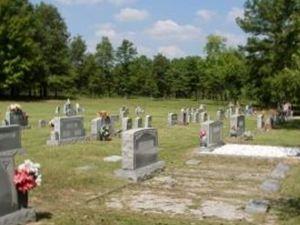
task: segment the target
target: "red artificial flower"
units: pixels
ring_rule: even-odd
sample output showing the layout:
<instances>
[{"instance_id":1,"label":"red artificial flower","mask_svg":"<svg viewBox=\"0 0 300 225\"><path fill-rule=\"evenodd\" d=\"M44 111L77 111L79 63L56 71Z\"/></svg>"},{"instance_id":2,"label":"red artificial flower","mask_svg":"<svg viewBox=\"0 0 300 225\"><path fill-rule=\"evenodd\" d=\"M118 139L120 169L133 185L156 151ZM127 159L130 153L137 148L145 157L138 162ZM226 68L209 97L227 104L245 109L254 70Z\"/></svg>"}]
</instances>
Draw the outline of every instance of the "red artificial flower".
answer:
<instances>
[{"instance_id":1,"label":"red artificial flower","mask_svg":"<svg viewBox=\"0 0 300 225\"><path fill-rule=\"evenodd\" d=\"M34 188L37 186L34 176L30 174L27 170L16 170L14 176L14 183L16 186L17 190L22 192L25 193Z\"/></svg>"},{"instance_id":2,"label":"red artificial flower","mask_svg":"<svg viewBox=\"0 0 300 225\"><path fill-rule=\"evenodd\" d=\"M200 137L201 138L205 136L206 136L206 131L205 130L201 130L199 135Z\"/></svg>"}]
</instances>

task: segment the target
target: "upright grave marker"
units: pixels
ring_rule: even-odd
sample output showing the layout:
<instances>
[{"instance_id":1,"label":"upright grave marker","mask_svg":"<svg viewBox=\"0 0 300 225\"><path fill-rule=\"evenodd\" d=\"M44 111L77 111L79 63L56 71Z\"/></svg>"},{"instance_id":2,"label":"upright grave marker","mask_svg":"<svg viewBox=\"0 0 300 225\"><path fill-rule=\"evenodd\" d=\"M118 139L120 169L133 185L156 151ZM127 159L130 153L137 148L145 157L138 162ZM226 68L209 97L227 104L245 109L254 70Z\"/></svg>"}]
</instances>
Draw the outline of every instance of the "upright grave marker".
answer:
<instances>
[{"instance_id":1,"label":"upright grave marker","mask_svg":"<svg viewBox=\"0 0 300 225\"><path fill-rule=\"evenodd\" d=\"M145 128L151 128L152 126L152 116L150 115L146 115L145 120Z\"/></svg>"},{"instance_id":2,"label":"upright grave marker","mask_svg":"<svg viewBox=\"0 0 300 225\"><path fill-rule=\"evenodd\" d=\"M238 137L239 136L243 135L245 131L245 116L243 115L234 115L230 117L230 136Z\"/></svg>"},{"instance_id":3,"label":"upright grave marker","mask_svg":"<svg viewBox=\"0 0 300 225\"><path fill-rule=\"evenodd\" d=\"M206 148L212 148L223 144L222 137L223 123L220 121L207 121L203 123L202 122L201 129L202 136L201 139L201 147Z\"/></svg>"},{"instance_id":4,"label":"upright grave marker","mask_svg":"<svg viewBox=\"0 0 300 225\"><path fill-rule=\"evenodd\" d=\"M116 170L116 175L123 178L130 179L136 182L144 179L152 175L155 171L163 169L165 165L164 161L158 161L158 139L157 130L153 128L141 128L139 129L134 129L124 132L122 136L122 169L117 171Z\"/></svg>"},{"instance_id":5,"label":"upright grave marker","mask_svg":"<svg viewBox=\"0 0 300 225\"><path fill-rule=\"evenodd\" d=\"M21 142L21 130L20 126L13 125L11 126L0 127L0 224L23 224L27 222L32 222L36 220L36 215L33 209L25 209L19 210L18 201L18 197L16 189L13 180L14 175L15 163L14 158L16 154L22 151Z\"/></svg>"},{"instance_id":6,"label":"upright grave marker","mask_svg":"<svg viewBox=\"0 0 300 225\"><path fill-rule=\"evenodd\" d=\"M5 124L8 125L18 125L22 127L23 128L28 128L28 116L25 111L24 112L20 105L16 104L11 104L8 108L6 113L5 116Z\"/></svg>"},{"instance_id":7,"label":"upright grave marker","mask_svg":"<svg viewBox=\"0 0 300 225\"><path fill-rule=\"evenodd\" d=\"M173 126L177 124L178 122L178 118L177 114L173 113L169 113L168 116L168 124L169 126Z\"/></svg>"},{"instance_id":8,"label":"upright grave marker","mask_svg":"<svg viewBox=\"0 0 300 225\"><path fill-rule=\"evenodd\" d=\"M98 112L99 117L92 120L91 123L91 137L94 139L103 139L102 135L104 135L103 132L108 132L108 134L105 134L106 138L106 139L114 133L114 123L110 116L105 112L104 111L99 113Z\"/></svg>"}]
</instances>

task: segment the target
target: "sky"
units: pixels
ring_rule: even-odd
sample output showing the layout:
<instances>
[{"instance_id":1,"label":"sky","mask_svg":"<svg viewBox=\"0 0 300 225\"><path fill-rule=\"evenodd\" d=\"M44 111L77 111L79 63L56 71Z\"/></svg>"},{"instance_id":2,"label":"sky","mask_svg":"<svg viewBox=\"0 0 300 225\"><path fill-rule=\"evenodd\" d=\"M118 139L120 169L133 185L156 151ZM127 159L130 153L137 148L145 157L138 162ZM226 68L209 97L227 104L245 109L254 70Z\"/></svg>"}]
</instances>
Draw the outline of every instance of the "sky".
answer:
<instances>
[{"instance_id":1,"label":"sky","mask_svg":"<svg viewBox=\"0 0 300 225\"><path fill-rule=\"evenodd\" d=\"M187 56L188 55L203 55L203 49L205 45L207 36L211 34L216 34L221 35L227 38L227 45L234 46L244 44L246 40L246 36L236 23L235 18L243 15L243 7L245 0L43 0L43 2L52 4L56 6L67 24L69 33L72 37L78 35L82 36L86 42L88 51L95 52L96 45L101 41L102 36L108 36L115 47L119 47L123 39L128 39L134 43L139 53L150 57L160 53L170 58ZM42 0L31 0L32 3L38 3Z\"/></svg>"}]
</instances>

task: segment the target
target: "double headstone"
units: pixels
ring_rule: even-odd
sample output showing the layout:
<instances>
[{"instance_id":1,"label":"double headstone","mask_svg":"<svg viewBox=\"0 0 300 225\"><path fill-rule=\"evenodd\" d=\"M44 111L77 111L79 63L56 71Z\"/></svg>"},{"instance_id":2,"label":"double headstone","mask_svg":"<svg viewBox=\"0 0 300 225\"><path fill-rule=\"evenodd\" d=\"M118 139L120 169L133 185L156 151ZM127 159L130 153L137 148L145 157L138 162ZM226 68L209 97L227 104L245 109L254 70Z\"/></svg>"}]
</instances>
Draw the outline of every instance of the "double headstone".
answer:
<instances>
[{"instance_id":1,"label":"double headstone","mask_svg":"<svg viewBox=\"0 0 300 225\"><path fill-rule=\"evenodd\" d=\"M245 131L245 116L243 115L234 115L230 117L230 136L234 136L237 137L243 135Z\"/></svg>"},{"instance_id":2,"label":"double headstone","mask_svg":"<svg viewBox=\"0 0 300 225\"><path fill-rule=\"evenodd\" d=\"M116 172L117 176L128 179L130 179L136 182L143 179L147 178L152 175L155 171L163 169L166 164L162 161L158 161L158 137L157 130L153 128L142 128L138 129L134 129L124 132L122 136L122 169L117 171Z\"/></svg>"},{"instance_id":3,"label":"double headstone","mask_svg":"<svg viewBox=\"0 0 300 225\"><path fill-rule=\"evenodd\" d=\"M67 117L55 117L52 121L52 122L54 126L52 131L51 132L50 140L47 141L47 145L58 145L66 143L68 143L76 141L84 140L85 138L84 120L82 116L71 116Z\"/></svg>"}]
</instances>

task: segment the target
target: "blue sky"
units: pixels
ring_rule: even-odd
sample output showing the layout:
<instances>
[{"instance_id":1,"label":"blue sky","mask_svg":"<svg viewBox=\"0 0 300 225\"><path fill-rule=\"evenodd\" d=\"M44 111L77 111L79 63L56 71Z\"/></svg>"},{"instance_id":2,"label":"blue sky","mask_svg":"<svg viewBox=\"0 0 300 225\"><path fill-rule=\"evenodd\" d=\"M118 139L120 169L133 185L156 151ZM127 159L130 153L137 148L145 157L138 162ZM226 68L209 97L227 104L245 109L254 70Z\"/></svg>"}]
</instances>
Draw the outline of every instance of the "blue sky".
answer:
<instances>
[{"instance_id":1,"label":"blue sky","mask_svg":"<svg viewBox=\"0 0 300 225\"><path fill-rule=\"evenodd\" d=\"M94 53L96 44L100 41L102 36L108 36L115 47L119 46L121 42L124 38L134 42L140 54L145 54L149 56L153 56L159 52L171 58L189 55L202 55L207 36L210 34L217 34L225 36L228 44L234 46L245 43L246 36L235 23L236 16L242 16L244 0L44 0L44 2L53 4L57 7L67 24L71 36L80 35L85 39L89 51ZM32 4L42 2L39 0L31 0Z\"/></svg>"}]
</instances>

